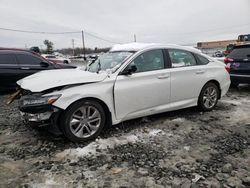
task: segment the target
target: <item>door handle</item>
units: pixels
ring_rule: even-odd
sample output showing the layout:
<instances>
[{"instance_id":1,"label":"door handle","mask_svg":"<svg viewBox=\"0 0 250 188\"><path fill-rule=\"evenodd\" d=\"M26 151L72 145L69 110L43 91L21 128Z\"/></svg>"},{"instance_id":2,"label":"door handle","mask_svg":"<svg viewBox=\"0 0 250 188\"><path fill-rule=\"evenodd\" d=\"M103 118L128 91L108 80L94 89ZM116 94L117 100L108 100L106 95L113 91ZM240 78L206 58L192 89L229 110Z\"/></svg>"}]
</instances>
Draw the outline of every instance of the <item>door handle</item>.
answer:
<instances>
[{"instance_id":1,"label":"door handle","mask_svg":"<svg viewBox=\"0 0 250 188\"><path fill-rule=\"evenodd\" d=\"M205 70L200 70L196 71L196 74L201 74L205 73Z\"/></svg>"},{"instance_id":2,"label":"door handle","mask_svg":"<svg viewBox=\"0 0 250 188\"><path fill-rule=\"evenodd\" d=\"M27 67L21 67L22 70L29 70L31 68Z\"/></svg>"},{"instance_id":3,"label":"door handle","mask_svg":"<svg viewBox=\"0 0 250 188\"><path fill-rule=\"evenodd\" d=\"M169 75L161 75L156 78L160 79L164 79L169 78Z\"/></svg>"}]
</instances>

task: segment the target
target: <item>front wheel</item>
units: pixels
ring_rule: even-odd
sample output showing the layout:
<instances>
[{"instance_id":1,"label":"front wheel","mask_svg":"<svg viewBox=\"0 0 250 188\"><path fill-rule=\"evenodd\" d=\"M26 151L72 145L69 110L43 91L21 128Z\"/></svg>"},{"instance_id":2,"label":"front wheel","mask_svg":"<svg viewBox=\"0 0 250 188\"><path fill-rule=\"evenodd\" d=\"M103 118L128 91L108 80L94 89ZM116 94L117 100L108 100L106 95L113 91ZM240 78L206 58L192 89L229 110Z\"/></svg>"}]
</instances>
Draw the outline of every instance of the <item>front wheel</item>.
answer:
<instances>
[{"instance_id":1,"label":"front wheel","mask_svg":"<svg viewBox=\"0 0 250 188\"><path fill-rule=\"evenodd\" d=\"M217 85L213 83L207 83L203 88L200 94L198 101L198 105L201 110L206 111L211 111L216 105L218 101L219 97L219 89Z\"/></svg>"},{"instance_id":2,"label":"front wheel","mask_svg":"<svg viewBox=\"0 0 250 188\"><path fill-rule=\"evenodd\" d=\"M97 137L99 135L103 128L105 124L105 112L103 108L98 102L90 100L84 100L76 103L69 107L62 116L61 121L62 130L65 136L70 140L74 142L81 142L93 139Z\"/></svg>"}]
</instances>

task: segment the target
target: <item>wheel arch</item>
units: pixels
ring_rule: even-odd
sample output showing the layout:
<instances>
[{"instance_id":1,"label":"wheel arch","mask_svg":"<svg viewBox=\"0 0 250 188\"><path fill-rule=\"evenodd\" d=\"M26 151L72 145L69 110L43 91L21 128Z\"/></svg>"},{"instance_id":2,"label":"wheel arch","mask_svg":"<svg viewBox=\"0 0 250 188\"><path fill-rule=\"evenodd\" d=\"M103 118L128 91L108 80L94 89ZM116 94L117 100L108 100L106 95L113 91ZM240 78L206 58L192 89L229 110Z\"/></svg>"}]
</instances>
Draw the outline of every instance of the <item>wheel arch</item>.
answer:
<instances>
[{"instance_id":1,"label":"wheel arch","mask_svg":"<svg viewBox=\"0 0 250 188\"><path fill-rule=\"evenodd\" d=\"M217 80L213 79L208 81L207 81L202 88L200 92L200 94L205 85L209 83L213 83L218 87L219 91L219 100L221 97L221 89L220 84Z\"/></svg>"},{"instance_id":2,"label":"wheel arch","mask_svg":"<svg viewBox=\"0 0 250 188\"><path fill-rule=\"evenodd\" d=\"M81 101L87 100L91 100L99 103L103 108L105 112L106 118L105 127L110 127L112 124L112 117L111 112L108 106L105 102L98 98L92 97L84 97L86 98L82 98L75 101L68 106L65 110L65 111L71 106Z\"/></svg>"}]
</instances>

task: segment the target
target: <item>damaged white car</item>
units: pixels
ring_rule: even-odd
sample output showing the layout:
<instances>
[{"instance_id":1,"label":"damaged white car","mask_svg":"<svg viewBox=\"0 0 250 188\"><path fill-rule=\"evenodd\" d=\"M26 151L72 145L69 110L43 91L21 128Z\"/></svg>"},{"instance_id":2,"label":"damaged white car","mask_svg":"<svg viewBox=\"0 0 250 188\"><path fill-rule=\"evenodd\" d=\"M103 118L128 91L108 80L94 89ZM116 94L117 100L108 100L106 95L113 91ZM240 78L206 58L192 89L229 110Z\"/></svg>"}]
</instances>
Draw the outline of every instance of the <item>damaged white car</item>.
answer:
<instances>
[{"instance_id":1,"label":"damaged white car","mask_svg":"<svg viewBox=\"0 0 250 188\"><path fill-rule=\"evenodd\" d=\"M40 72L25 78L17 82L20 87L18 94L14 96L20 98L19 103L19 107L24 119L28 122L40 125L48 125L52 127L57 127L66 137L72 141L85 141L97 137L105 126L117 124L123 121L135 118L198 105L202 110L207 111L212 110L221 96L225 95L228 90L230 83L229 75L224 64L209 57L194 49L175 45L146 44L132 43L133 44L116 45L107 53L101 56L84 70L80 68L67 70L52 70Z\"/></svg>"}]
</instances>

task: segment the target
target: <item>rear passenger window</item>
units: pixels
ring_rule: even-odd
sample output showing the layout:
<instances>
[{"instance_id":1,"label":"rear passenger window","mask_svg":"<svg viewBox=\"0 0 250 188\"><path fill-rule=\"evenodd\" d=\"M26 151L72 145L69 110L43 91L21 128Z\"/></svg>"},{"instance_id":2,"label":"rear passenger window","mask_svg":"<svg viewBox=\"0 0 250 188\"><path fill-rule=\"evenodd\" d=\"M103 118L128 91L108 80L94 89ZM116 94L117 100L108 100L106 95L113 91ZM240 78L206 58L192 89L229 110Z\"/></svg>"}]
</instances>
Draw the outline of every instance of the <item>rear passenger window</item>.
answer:
<instances>
[{"instance_id":1,"label":"rear passenger window","mask_svg":"<svg viewBox=\"0 0 250 188\"><path fill-rule=\"evenodd\" d=\"M8 54L0 54L0 65L1 65L5 64L3 65L15 64L16 66L17 63L15 58L14 55Z\"/></svg>"},{"instance_id":2,"label":"rear passenger window","mask_svg":"<svg viewBox=\"0 0 250 188\"><path fill-rule=\"evenodd\" d=\"M39 65L40 67L40 63L43 61L39 58L35 57L31 55L23 54L19 54L18 53L17 58L20 64L25 65Z\"/></svg>"},{"instance_id":3,"label":"rear passenger window","mask_svg":"<svg viewBox=\"0 0 250 188\"><path fill-rule=\"evenodd\" d=\"M198 63L201 65L205 65L209 63L209 60L203 56L196 54L197 60L198 58Z\"/></svg>"},{"instance_id":4,"label":"rear passenger window","mask_svg":"<svg viewBox=\"0 0 250 188\"><path fill-rule=\"evenodd\" d=\"M169 49L168 52L169 50L169 55L171 60L172 66L173 67L175 68L178 67L193 66L197 64L196 61L196 60L192 53L187 51L175 49Z\"/></svg>"}]
</instances>

